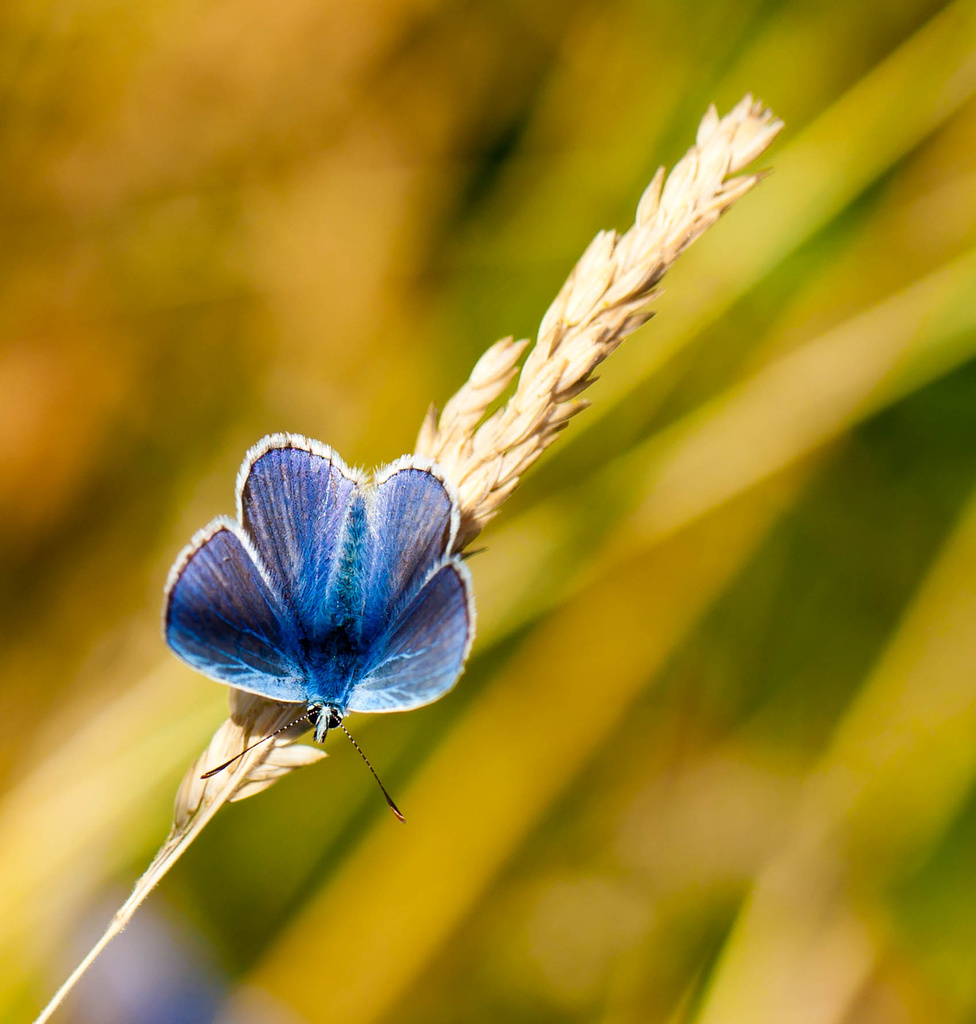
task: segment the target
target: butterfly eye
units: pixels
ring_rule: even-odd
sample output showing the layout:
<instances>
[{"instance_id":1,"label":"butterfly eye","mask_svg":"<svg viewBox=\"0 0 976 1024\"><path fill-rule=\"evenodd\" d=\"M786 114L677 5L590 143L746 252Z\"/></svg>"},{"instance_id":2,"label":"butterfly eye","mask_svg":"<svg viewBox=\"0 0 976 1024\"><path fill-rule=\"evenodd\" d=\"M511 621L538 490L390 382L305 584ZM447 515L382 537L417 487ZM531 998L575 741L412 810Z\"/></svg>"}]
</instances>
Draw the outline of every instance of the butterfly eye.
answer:
<instances>
[{"instance_id":1,"label":"butterfly eye","mask_svg":"<svg viewBox=\"0 0 976 1024\"><path fill-rule=\"evenodd\" d=\"M342 722L342 715L336 707L331 706L327 709L329 714L327 725L327 729L331 730L339 727Z\"/></svg>"},{"instance_id":2,"label":"butterfly eye","mask_svg":"<svg viewBox=\"0 0 976 1024\"><path fill-rule=\"evenodd\" d=\"M313 727L317 726L322 714L323 709L323 705L309 705L307 709L307 718L309 722Z\"/></svg>"}]
</instances>

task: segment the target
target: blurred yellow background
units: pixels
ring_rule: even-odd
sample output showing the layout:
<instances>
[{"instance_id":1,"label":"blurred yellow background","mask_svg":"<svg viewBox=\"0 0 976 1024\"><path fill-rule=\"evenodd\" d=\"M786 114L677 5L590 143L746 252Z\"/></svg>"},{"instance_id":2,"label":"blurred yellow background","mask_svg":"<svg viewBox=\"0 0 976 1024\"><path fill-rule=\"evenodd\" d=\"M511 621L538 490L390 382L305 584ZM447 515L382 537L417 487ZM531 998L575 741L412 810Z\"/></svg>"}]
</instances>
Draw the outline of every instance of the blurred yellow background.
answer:
<instances>
[{"instance_id":1,"label":"blurred yellow background","mask_svg":"<svg viewBox=\"0 0 976 1024\"><path fill-rule=\"evenodd\" d=\"M165 836L178 779L225 715L226 691L176 662L159 639L160 592L171 560L196 528L233 507L233 478L246 447L271 430L301 431L335 446L347 461L374 466L409 451L428 403L446 401L484 348L503 334L530 335L582 248L600 227L625 228L655 165L681 157L709 101L724 112L751 89L788 125L764 162L776 171L678 262L653 320L602 368L592 401L481 538L489 550L472 561L481 618L473 659L456 691L413 714L350 721L409 822L398 827L348 743L254 799L223 809L70 999L59 1019L76 1024L562 1022L709 1024L952 1024L976 1017L976 2L784 0L445 2L7 0L0 10L0 619L4 641L0 669L0 1020L29 1021L97 936Z\"/></svg>"}]
</instances>

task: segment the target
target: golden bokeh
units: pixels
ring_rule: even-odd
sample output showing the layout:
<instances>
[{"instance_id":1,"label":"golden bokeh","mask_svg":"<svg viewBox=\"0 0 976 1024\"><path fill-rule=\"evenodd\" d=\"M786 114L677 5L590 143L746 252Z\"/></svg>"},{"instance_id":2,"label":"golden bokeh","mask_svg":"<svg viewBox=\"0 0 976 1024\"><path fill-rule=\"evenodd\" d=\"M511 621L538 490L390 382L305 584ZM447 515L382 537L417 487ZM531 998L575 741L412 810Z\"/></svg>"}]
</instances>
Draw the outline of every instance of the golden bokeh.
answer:
<instances>
[{"instance_id":1,"label":"golden bokeh","mask_svg":"<svg viewBox=\"0 0 976 1024\"><path fill-rule=\"evenodd\" d=\"M223 808L54 1018L79 1024L339 1024L587 1021L602 1024L962 1024L976 1015L976 489L976 2L581 2L254 0L232 3L7 0L0 14L0 598L4 643L0 669L0 1020L30 1021L102 930L167 833L175 787L226 712L226 691L175 661L159 637L160 596L170 562L196 528L233 507L233 480L244 450L269 431L300 431L333 445L349 463L380 465L410 450L429 402L443 403L497 337L531 335L566 274L597 229L626 227L653 169L682 155L710 101L724 112L751 90L787 124L763 163L775 171L694 246L669 274L656 316L603 365L590 401L485 532L473 561L480 631L459 687L429 709L350 721L409 822L396 824L348 743L254 799Z\"/></svg>"}]
</instances>

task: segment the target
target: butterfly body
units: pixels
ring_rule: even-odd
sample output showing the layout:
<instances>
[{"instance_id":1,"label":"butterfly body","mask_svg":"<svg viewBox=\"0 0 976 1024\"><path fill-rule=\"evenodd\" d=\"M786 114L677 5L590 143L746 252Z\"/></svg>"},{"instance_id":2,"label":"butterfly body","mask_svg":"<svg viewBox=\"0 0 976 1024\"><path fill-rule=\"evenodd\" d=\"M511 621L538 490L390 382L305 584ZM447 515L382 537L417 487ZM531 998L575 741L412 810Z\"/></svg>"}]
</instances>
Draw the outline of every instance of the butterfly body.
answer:
<instances>
[{"instance_id":1,"label":"butterfly body","mask_svg":"<svg viewBox=\"0 0 976 1024\"><path fill-rule=\"evenodd\" d=\"M176 560L167 584L164 630L167 643L184 660L213 679L271 699L304 705L320 740L349 711L383 712L411 709L433 701L454 686L473 640L474 612L469 573L453 549L459 518L456 496L432 463L408 456L380 470L371 481L347 467L330 448L298 435L278 434L265 439L248 452L238 478L238 519L219 517L197 534Z\"/></svg>"}]
</instances>

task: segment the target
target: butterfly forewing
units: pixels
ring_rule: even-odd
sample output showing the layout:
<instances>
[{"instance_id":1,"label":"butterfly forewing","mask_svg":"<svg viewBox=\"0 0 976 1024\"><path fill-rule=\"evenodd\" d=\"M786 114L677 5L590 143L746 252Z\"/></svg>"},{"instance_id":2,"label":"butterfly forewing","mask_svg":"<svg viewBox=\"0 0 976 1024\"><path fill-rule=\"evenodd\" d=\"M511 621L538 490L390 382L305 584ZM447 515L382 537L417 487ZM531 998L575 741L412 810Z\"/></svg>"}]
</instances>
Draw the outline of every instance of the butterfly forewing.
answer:
<instances>
[{"instance_id":1,"label":"butterfly forewing","mask_svg":"<svg viewBox=\"0 0 976 1024\"><path fill-rule=\"evenodd\" d=\"M468 570L459 562L453 559L435 572L376 640L369 653L370 661L361 680L352 688L348 701L349 710L367 712L408 710L432 702L452 687L461 672L473 635L473 607Z\"/></svg>"},{"instance_id":2,"label":"butterfly forewing","mask_svg":"<svg viewBox=\"0 0 976 1024\"><path fill-rule=\"evenodd\" d=\"M272 588L232 523L219 519L195 538L176 563L168 585L165 624L167 643L188 663L210 677L236 687L283 701L299 701L304 698L293 653L295 626L289 611Z\"/></svg>"},{"instance_id":3,"label":"butterfly forewing","mask_svg":"<svg viewBox=\"0 0 976 1024\"><path fill-rule=\"evenodd\" d=\"M367 506L370 529L370 548L365 569L363 616L363 636L374 637L386 629L395 613L415 595L435 567L445 558L456 531L455 501L442 480L426 465L412 465L406 461L402 464L395 463L379 476L377 484L368 492Z\"/></svg>"},{"instance_id":4,"label":"butterfly forewing","mask_svg":"<svg viewBox=\"0 0 976 1024\"><path fill-rule=\"evenodd\" d=\"M295 435L274 435L251 450L240 474L240 507L242 523L268 569L310 639L321 638L331 629L331 608L325 597L340 555L345 519L357 485L352 473L329 448Z\"/></svg>"}]
</instances>

